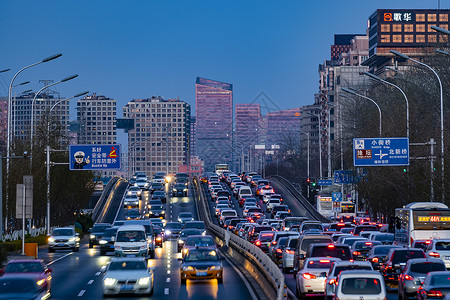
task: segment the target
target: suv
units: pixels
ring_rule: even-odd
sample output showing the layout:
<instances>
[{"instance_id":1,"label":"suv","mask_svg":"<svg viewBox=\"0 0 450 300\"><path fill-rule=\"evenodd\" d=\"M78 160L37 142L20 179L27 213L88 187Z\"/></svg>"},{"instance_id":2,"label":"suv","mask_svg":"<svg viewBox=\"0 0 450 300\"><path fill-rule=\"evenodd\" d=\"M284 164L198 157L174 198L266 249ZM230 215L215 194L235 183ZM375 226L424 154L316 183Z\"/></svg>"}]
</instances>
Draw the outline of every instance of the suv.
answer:
<instances>
[{"instance_id":1,"label":"suv","mask_svg":"<svg viewBox=\"0 0 450 300\"><path fill-rule=\"evenodd\" d=\"M344 261L352 259L352 256L349 245L337 244L320 243L318 244L311 244L308 249L306 253L305 258L312 257L335 257L340 259Z\"/></svg>"},{"instance_id":2,"label":"suv","mask_svg":"<svg viewBox=\"0 0 450 300\"><path fill-rule=\"evenodd\" d=\"M107 229L111 227L111 224L107 223L96 223L89 231L90 234L89 239L89 248L93 248L94 245L99 245L99 241Z\"/></svg>"},{"instance_id":3,"label":"suv","mask_svg":"<svg viewBox=\"0 0 450 300\"><path fill-rule=\"evenodd\" d=\"M188 191L188 187L183 183L175 183L172 190L172 196L174 197L179 195L183 196L187 196Z\"/></svg>"},{"instance_id":4,"label":"suv","mask_svg":"<svg viewBox=\"0 0 450 300\"><path fill-rule=\"evenodd\" d=\"M147 219L148 220L126 220L124 224L125 225L141 225L145 228L145 232L147 237L147 243L148 251L150 258L154 258L155 256L155 244L153 238L154 235L153 230L153 226L151 221Z\"/></svg>"},{"instance_id":5,"label":"suv","mask_svg":"<svg viewBox=\"0 0 450 300\"><path fill-rule=\"evenodd\" d=\"M355 299L387 299L387 294L383 278L377 271L343 271L338 277L338 283L336 290L335 299L346 299L350 300Z\"/></svg>"},{"instance_id":6,"label":"suv","mask_svg":"<svg viewBox=\"0 0 450 300\"><path fill-rule=\"evenodd\" d=\"M48 246L49 252L53 252L57 249L70 249L75 252L79 251L80 242L79 234L75 232L75 229L71 227L63 227L61 228L57 228L53 229L52 233L48 239Z\"/></svg>"},{"instance_id":7,"label":"suv","mask_svg":"<svg viewBox=\"0 0 450 300\"><path fill-rule=\"evenodd\" d=\"M332 243L332 238L328 235L323 235L319 234L317 235L300 236L299 240L296 245L294 257L294 273L299 270L303 267L304 260L304 256L306 252L310 245L318 243Z\"/></svg>"},{"instance_id":8,"label":"suv","mask_svg":"<svg viewBox=\"0 0 450 300\"><path fill-rule=\"evenodd\" d=\"M447 269L450 269L450 239L433 239L435 240L431 240L427 247L426 251L426 255L429 257L434 258L439 258L443 260Z\"/></svg>"}]
</instances>

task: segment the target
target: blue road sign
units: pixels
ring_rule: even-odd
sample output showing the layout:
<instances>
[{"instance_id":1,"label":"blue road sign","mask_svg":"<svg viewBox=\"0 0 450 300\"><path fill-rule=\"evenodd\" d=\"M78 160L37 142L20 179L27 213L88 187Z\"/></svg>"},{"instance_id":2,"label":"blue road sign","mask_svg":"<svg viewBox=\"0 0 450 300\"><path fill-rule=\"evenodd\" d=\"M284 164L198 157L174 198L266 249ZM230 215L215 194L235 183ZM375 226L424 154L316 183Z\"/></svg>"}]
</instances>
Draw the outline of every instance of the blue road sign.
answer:
<instances>
[{"instance_id":1,"label":"blue road sign","mask_svg":"<svg viewBox=\"0 0 450 300\"><path fill-rule=\"evenodd\" d=\"M409 165L409 138L355 138L353 141L353 154L354 166L402 166Z\"/></svg>"},{"instance_id":2,"label":"blue road sign","mask_svg":"<svg viewBox=\"0 0 450 300\"><path fill-rule=\"evenodd\" d=\"M335 184L347 184L354 183L355 181L355 179L354 172L350 170L335 170L333 179Z\"/></svg>"},{"instance_id":3,"label":"blue road sign","mask_svg":"<svg viewBox=\"0 0 450 300\"><path fill-rule=\"evenodd\" d=\"M69 145L69 162L70 170L107 170L120 169L120 144L115 144L113 145Z\"/></svg>"},{"instance_id":4,"label":"blue road sign","mask_svg":"<svg viewBox=\"0 0 450 300\"><path fill-rule=\"evenodd\" d=\"M335 202L342 202L342 193L340 192L333 192L332 195L332 201Z\"/></svg>"},{"instance_id":5,"label":"blue road sign","mask_svg":"<svg viewBox=\"0 0 450 300\"><path fill-rule=\"evenodd\" d=\"M331 180L319 179L318 181L318 185L321 186L329 186L333 184L333 181Z\"/></svg>"}]
</instances>

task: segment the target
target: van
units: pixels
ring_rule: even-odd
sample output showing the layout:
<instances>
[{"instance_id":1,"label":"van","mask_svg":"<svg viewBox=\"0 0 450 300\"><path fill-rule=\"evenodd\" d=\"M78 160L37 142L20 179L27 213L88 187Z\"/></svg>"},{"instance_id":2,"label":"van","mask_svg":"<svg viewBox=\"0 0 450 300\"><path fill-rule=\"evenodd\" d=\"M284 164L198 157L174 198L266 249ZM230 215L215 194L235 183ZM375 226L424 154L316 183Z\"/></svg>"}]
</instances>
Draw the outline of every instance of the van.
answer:
<instances>
[{"instance_id":1,"label":"van","mask_svg":"<svg viewBox=\"0 0 450 300\"><path fill-rule=\"evenodd\" d=\"M140 225L144 226L146 233L147 237L148 249L150 257L150 258L154 258L155 256L155 245L153 237L154 237L153 228L152 222L148 219L146 220L126 220L123 225Z\"/></svg>"},{"instance_id":2,"label":"van","mask_svg":"<svg viewBox=\"0 0 450 300\"><path fill-rule=\"evenodd\" d=\"M308 248L311 244L322 243L333 243L332 238L328 235L307 235L305 236L300 236L299 240L297 243L294 256L294 269L295 273L294 274L303 267L304 258L305 255ZM299 258L302 256L303 258Z\"/></svg>"},{"instance_id":3,"label":"van","mask_svg":"<svg viewBox=\"0 0 450 300\"><path fill-rule=\"evenodd\" d=\"M147 257L149 253L148 248L146 231L144 226L140 225L122 225L117 231L114 241L114 252L116 257L125 257L129 256L142 257Z\"/></svg>"}]
</instances>

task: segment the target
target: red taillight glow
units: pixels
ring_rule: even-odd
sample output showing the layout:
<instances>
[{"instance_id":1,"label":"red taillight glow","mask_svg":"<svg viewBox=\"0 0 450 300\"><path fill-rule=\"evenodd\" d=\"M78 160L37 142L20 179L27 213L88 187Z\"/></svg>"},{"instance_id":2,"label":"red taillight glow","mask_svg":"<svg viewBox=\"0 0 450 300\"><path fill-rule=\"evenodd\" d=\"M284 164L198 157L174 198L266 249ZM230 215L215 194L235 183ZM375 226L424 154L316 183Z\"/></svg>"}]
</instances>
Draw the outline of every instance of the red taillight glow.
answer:
<instances>
[{"instance_id":1,"label":"red taillight glow","mask_svg":"<svg viewBox=\"0 0 450 300\"><path fill-rule=\"evenodd\" d=\"M361 252L357 251L353 251L353 255L358 256L356 255L361 255Z\"/></svg>"},{"instance_id":2,"label":"red taillight glow","mask_svg":"<svg viewBox=\"0 0 450 300\"><path fill-rule=\"evenodd\" d=\"M316 276L312 274L308 273L304 273L303 276L304 279L308 279L308 280L312 279L316 279Z\"/></svg>"},{"instance_id":3,"label":"red taillight glow","mask_svg":"<svg viewBox=\"0 0 450 300\"><path fill-rule=\"evenodd\" d=\"M330 285L337 284L337 281L335 279L331 279L329 282Z\"/></svg>"},{"instance_id":4,"label":"red taillight glow","mask_svg":"<svg viewBox=\"0 0 450 300\"><path fill-rule=\"evenodd\" d=\"M429 290L431 291L427 292L427 296L430 297L443 297L443 295L440 291L436 290Z\"/></svg>"},{"instance_id":5,"label":"red taillight glow","mask_svg":"<svg viewBox=\"0 0 450 300\"><path fill-rule=\"evenodd\" d=\"M427 244L431 244L431 242L432 241L428 240L424 243Z\"/></svg>"},{"instance_id":6,"label":"red taillight glow","mask_svg":"<svg viewBox=\"0 0 450 300\"><path fill-rule=\"evenodd\" d=\"M325 259L323 260L319 260L320 263L330 263L330 260Z\"/></svg>"},{"instance_id":7,"label":"red taillight glow","mask_svg":"<svg viewBox=\"0 0 450 300\"><path fill-rule=\"evenodd\" d=\"M372 262L377 263L379 262L379 259L377 257L373 257L375 258L372 258Z\"/></svg>"},{"instance_id":8,"label":"red taillight glow","mask_svg":"<svg viewBox=\"0 0 450 300\"><path fill-rule=\"evenodd\" d=\"M277 243L277 241L272 241L272 245L276 245Z\"/></svg>"},{"instance_id":9,"label":"red taillight glow","mask_svg":"<svg viewBox=\"0 0 450 300\"><path fill-rule=\"evenodd\" d=\"M287 250L285 250L287 254L289 254L294 255L295 253L295 251L286 249Z\"/></svg>"},{"instance_id":10,"label":"red taillight glow","mask_svg":"<svg viewBox=\"0 0 450 300\"><path fill-rule=\"evenodd\" d=\"M365 245L372 245L372 242L366 242Z\"/></svg>"},{"instance_id":11,"label":"red taillight glow","mask_svg":"<svg viewBox=\"0 0 450 300\"><path fill-rule=\"evenodd\" d=\"M282 253L282 250L278 248L279 249L276 249L277 254L278 253Z\"/></svg>"},{"instance_id":12,"label":"red taillight glow","mask_svg":"<svg viewBox=\"0 0 450 300\"><path fill-rule=\"evenodd\" d=\"M255 243L256 246L261 246L261 241L260 240L256 240Z\"/></svg>"},{"instance_id":13,"label":"red taillight glow","mask_svg":"<svg viewBox=\"0 0 450 300\"><path fill-rule=\"evenodd\" d=\"M428 252L429 256L437 258L440 258L440 254L436 252L429 252L429 254Z\"/></svg>"},{"instance_id":14,"label":"red taillight glow","mask_svg":"<svg viewBox=\"0 0 450 300\"><path fill-rule=\"evenodd\" d=\"M403 276L404 279L410 281L414 280L414 277L411 276L407 274Z\"/></svg>"},{"instance_id":15,"label":"red taillight glow","mask_svg":"<svg viewBox=\"0 0 450 300\"><path fill-rule=\"evenodd\" d=\"M336 247L332 244L330 244L326 247L330 248L334 248Z\"/></svg>"}]
</instances>

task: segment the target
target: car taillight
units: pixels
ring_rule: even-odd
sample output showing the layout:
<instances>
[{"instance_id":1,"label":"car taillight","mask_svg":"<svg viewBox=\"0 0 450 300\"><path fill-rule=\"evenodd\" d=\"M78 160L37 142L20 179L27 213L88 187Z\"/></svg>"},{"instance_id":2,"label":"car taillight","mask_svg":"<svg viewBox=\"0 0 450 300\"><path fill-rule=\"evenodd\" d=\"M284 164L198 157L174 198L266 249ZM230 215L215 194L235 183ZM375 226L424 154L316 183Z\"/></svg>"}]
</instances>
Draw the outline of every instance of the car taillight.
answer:
<instances>
[{"instance_id":1,"label":"car taillight","mask_svg":"<svg viewBox=\"0 0 450 300\"><path fill-rule=\"evenodd\" d=\"M353 255L358 256L356 255L361 255L361 252L357 251L353 251Z\"/></svg>"},{"instance_id":2,"label":"car taillight","mask_svg":"<svg viewBox=\"0 0 450 300\"><path fill-rule=\"evenodd\" d=\"M373 257L375 258L372 258L372 262L377 263L379 262L379 259L377 257Z\"/></svg>"},{"instance_id":3,"label":"car taillight","mask_svg":"<svg viewBox=\"0 0 450 300\"><path fill-rule=\"evenodd\" d=\"M303 276L304 279L308 279L308 280L312 279L316 279L316 276L312 274L308 273L304 273Z\"/></svg>"},{"instance_id":4,"label":"car taillight","mask_svg":"<svg viewBox=\"0 0 450 300\"><path fill-rule=\"evenodd\" d=\"M332 244L330 244L326 247L330 248L334 248L336 247Z\"/></svg>"},{"instance_id":5,"label":"car taillight","mask_svg":"<svg viewBox=\"0 0 450 300\"><path fill-rule=\"evenodd\" d=\"M414 277L411 276L407 274L403 276L404 279L410 281L414 280Z\"/></svg>"},{"instance_id":6,"label":"car taillight","mask_svg":"<svg viewBox=\"0 0 450 300\"><path fill-rule=\"evenodd\" d=\"M278 249L276 249L277 254L278 253L282 253L282 251L279 247Z\"/></svg>"},{"instance_id":7,"label":"car taillight","mask_svg":"<svg viewBox=\"0 0 450 300\"><path fill-rule=\"evenodd\" d=\"M321 263L330 263L330 260L326 259L323 259L318 261Z\"/></svg>"},{"instance_id":8,"label":"car taillight","mask_svg":"<svg viewBox=\"0 0 450 300\"><path fill-rule=\"evenodd\" d=\"M436 290L429 290L431 291L427 292L427 296L430 297L443 297L443 295L440 291Z\"/></svg>"},{"instance_id":9,"label":"car taillight","mask_svg":"<svg viewBox=\"0 0 450 300\"><path fill-rule=\"evenodd\" d=\"M429 252L429 254L428 252L429 256L437 258L440 258L440 254L436 252Z\"/></svg>"},{"instance_id":10,"label":"car taillight","mask_svg":"<svg viewBox=\"0 0 450 300\"><path fill-rule=\"evenodd\" d=\"M286 253L289 254L290 254L294 255L295 253L295 251L286 249Z\"/></svg>"},{"instance_id":11,"label":"car taillight","mask_svg":"<svg viewBox=\"0 0 450 300\"><path fill-rule=\"evenodd\" d=\"M261 246L261 241L260 240L256 240L255 243L256 246Z\"/></svg>"},{"instance_id":12,"label":"car taillight","mask_svg":"<svg viewBox=\"0 0 450 300\"><path fill-rule=\"evenodd\" d=\"M337 284L337 281L335 279L331 279L329 282L330 285Z\"/></svg>"},{"instance_id":13,"label":"car taillight","mask_svg":"<svg viewBox=\"0 0 450 300\"><path fill-rule=\"evenodd\" d=\"M272 241L272 245L276 245L277 243L277 241Z\"/></svg>"}]
</instances>

